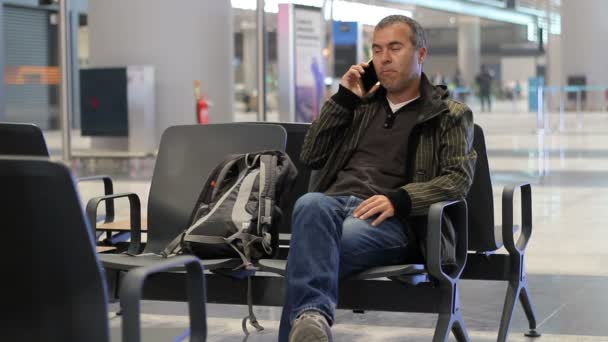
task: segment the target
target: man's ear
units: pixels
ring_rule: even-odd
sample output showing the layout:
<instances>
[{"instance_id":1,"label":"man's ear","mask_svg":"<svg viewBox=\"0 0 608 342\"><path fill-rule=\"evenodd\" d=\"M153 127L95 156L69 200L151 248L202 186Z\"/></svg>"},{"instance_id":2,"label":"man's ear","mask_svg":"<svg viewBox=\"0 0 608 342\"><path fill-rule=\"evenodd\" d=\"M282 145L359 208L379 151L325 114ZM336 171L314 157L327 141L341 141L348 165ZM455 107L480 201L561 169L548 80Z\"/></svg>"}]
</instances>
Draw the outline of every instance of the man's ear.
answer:
<instances>
[{"instance_id":1,"label":"man's ear","mask_svg":"<svg viewBox=\"0 0 608 342\"><path fill-rule=\"evenodd\" d=\"M425 47L421 47L418 51L419 56L418 57L418 62L419 64L423 64L427 55L427 50Z\"/></svg>"}]
</instances>

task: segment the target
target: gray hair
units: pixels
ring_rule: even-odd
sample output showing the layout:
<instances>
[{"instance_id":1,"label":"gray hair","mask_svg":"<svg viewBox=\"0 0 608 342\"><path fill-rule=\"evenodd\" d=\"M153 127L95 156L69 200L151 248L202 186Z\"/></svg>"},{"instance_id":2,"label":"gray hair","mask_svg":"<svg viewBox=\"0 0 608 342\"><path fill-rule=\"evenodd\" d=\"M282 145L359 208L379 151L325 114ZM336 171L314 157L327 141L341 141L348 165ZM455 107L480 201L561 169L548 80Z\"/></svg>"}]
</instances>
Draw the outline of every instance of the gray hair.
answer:
<instances>
[{"instance_id":1,"label":"gray hair","mask_svg":"<svg viewBox=\"0 0 608 342\"><path fill-rule=\"evenodd\" d=\"M374 30L382 29L388 26L401 23L408 25L412 32L410 39L411 43L417 50L423 47L426 48L427 46L427 42L426 35L423 28L418 22L411 18L403 15L391 15L382 19L376 26Z\"/></svg>"}]
</instances>

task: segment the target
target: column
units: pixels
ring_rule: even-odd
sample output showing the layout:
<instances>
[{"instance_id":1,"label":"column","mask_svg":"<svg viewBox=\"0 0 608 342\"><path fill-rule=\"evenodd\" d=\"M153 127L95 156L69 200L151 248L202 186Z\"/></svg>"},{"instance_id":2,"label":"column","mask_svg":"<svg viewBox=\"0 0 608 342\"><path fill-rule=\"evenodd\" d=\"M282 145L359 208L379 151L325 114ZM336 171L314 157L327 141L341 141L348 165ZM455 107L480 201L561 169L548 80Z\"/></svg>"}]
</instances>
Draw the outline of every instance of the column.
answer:
<instances>
[{"instance_id":1,"label":"column","mask_svg":"<svg viewBox=\"0 0 608 342\"><path fill-rule=\"evenodd\" d=\"M165 0L90 0L89 7L90 46L90 67L138 65L151 65L155 68L156 96L156 137L160 137L161 133L168 127L174 125L195 123L195 103L193 89L193 80L201 80L202 91L213 105L209 108L210 122L215 123L233 121L233 70L234 42L232 20L232 10L230 1L212 1L190 0L171 1Z\"/></svg>"},{"instance_id":2,"label":"column","mask_svg":"<svg viewBox=\"0 0 608 342\"><path fill-rule=\"evenodd\" d=\"M481 48L480 25L480 21L478 17L459 16L458 21L458 66L466 86L471 87L474 85L475 77L480 71L481 61Z\"/></svg>"},{"instance_id":3,"label":"column","mask_svg":"<svg viewBox=\"0 0 608 342\"><path fill-rule=\"evenodd\" d=\"M568 76L585 76L587 85L608 86L608 69L605 64L608 59L608 46L606 42L606 32L608 32L608 22L605 17L608 12L608 1L602 0L581 0L577 1L561 1L561 18L562 22L561 53L562 70L561 77L562 84L567 84ZM599 92L592 92L587 94L587 108L591 110L598 110L604 102L604 94Z\"/></svg>"},{"instance_id":4,"label":"column","mask_svg":"<svg viewBox=\"0 0 608 342\"><path fill-rule=\"evenodd\" d=\"M255 23L248 23L247 27L242 29L243 35L243 53L242 68L244 85L247 92L251 95L256 92L257 86L257 39L257 35ZM254 112L258 108L253 108Z\"/></svg>"}]
</instances>

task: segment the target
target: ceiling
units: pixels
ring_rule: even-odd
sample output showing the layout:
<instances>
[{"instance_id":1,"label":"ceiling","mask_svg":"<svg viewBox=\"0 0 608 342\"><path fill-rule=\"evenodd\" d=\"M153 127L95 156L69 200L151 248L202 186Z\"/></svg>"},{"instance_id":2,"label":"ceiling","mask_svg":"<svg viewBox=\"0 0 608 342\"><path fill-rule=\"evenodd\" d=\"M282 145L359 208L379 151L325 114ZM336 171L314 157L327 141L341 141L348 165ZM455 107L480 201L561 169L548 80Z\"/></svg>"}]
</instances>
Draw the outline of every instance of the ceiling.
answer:
<instances>
[{"instance_id":1,"label":"ceiling","mask_svg":"<svg viewBox=\"0 0 608 342\"><path fill-rule=\"evenodd\" d=\"M440 11L419 6L415 6L407 4L402 4L380 0L346 0L348 1L389 8L399 9L413 12L413 16L424 28L443 28L456 27L459 20L466 20L466 18L472 18L460 14L456 14L444 11ZM255 11L249 10L233 9L235 29L239 31L243 28L255 29L256 18ZM276 30L276 14L272 13L266 13L266 21L267 29L271 31ZM481 26L498 26L513 25L513 24L483 19L479 19ZM526 0L529 1L551 1L549 0Z\"/></svg>"}]
</instances>

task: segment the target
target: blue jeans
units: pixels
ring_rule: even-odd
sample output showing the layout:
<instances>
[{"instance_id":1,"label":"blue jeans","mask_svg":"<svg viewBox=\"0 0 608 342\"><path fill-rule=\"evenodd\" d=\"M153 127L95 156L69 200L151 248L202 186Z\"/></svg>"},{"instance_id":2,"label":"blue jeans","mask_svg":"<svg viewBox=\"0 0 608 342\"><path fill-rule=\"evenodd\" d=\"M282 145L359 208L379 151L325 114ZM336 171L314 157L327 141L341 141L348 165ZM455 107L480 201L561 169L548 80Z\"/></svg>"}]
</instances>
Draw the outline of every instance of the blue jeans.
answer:
<instances>
[{"instance_id":1,"label":"blue jeans","mask_svg":"<svg viewBox=\"0 0 608 342\"><path fill-rule=\"evenodd\" d=\"M338 295L338 283L339 279L362 271L372 267L404 263L409 240L407 231L397 218L391 217L375 227L370 224L376 216L365 220L357 219L352 216L354 210L363 200L352 196L327 196L321 193L309 193L299 198L295 205L292 218L292 230L286 280L286 296L281 319L279 334L279 342L287 341L292 323L299 314L308 310L315 310L321 313L333 324Z\"/></svg>"}]
</instances>

